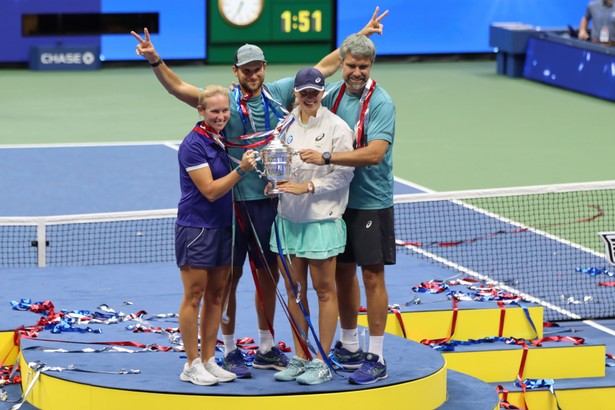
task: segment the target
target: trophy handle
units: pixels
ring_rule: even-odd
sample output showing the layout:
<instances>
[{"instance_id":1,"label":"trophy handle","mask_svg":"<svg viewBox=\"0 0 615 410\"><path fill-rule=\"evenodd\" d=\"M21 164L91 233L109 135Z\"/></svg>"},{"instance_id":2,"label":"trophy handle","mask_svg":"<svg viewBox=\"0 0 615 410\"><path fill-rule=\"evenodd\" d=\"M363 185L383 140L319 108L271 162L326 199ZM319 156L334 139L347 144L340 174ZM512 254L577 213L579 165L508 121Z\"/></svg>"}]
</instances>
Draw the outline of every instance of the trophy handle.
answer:
<instances>
[{"instance_id":1,"label":"trophy handle","mask_svg":"<svg viewBox=\"0 0 615 410\"><path fill-rule=\"evenodd\" d=\"M254 157L255 161L260 162L258 161L262 162L263 158L262 152L254 150ZM259 176L259 178L266 178L266 176L265 172L257 168L254 169L254 170Z\"/></svg>"}]
</instances>

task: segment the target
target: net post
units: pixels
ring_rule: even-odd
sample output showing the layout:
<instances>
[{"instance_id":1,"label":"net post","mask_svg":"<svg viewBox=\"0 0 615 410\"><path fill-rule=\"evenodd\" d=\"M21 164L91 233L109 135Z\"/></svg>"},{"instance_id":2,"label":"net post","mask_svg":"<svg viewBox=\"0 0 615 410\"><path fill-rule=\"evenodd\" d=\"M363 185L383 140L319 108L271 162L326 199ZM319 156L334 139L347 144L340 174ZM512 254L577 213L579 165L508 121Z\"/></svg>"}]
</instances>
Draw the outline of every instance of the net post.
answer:
<instances>
[{"instance_id":1,"label":"net post","mask_svg":"<svg viewBox=\"0 0 615 410\"><path fill-rule=\"evenodd\" d=\"M39 221L37 225L37 251L38 267L46 267L46 225L45 221Z\"/></svg>"}]
</instances>

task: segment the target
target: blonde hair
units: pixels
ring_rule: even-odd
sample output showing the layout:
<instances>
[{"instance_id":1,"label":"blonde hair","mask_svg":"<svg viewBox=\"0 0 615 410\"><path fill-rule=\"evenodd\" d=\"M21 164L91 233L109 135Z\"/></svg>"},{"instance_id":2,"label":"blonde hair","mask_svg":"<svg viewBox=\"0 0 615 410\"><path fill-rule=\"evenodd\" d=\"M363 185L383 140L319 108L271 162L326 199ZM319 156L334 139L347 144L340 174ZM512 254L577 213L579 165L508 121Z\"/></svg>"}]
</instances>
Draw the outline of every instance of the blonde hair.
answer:
<instances>
[{"instance_id":1,"label":"blonde hair","mask_svg":"<svg viewBox=\"0 0 615 410\"><path fill-rule=\"evenodd\" d=\"M228 89L222 86L218 85L207 85L205 89L200 92L198 100L198 104L202 109L206 109L206 99L213 96L218 95L225 95L228 99Z\"/></svg>"}]
</instances>

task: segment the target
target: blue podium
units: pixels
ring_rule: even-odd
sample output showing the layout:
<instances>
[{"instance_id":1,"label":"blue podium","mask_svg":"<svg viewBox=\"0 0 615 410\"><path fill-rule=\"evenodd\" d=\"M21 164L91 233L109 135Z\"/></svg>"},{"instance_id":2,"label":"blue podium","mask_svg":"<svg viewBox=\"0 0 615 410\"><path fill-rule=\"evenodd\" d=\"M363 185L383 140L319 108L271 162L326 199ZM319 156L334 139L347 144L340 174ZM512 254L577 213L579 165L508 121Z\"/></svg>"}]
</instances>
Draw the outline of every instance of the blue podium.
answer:
<instances>
[{"instance_id":1,"label":"blue podium","mask_svg":"<svg viewBox=\"0 0 615 410\"><path fill-rule=\"evenodd\" d=\"M615 48L563 36L554 35L549 33L543 33L528 39L523 77L532 80L609 100L615 102Z\"/></svg>"},{"instance_id":2,"label":"blue podium","mask_svg":"<svg viewBox=\"0 0 615 410\"><path fill-rule=\"evenodd\" d=\"M494 23L490 25L489 38L489 43L490 47L497 48L496 58L497 70L498 74L510 77L522 77L528 38L538 30L533 26L520 23Z\"/></svg>"},{"instance_id":3,"label":"blue podium","mask_svg":"<svg viewBox=\"0 0 615 410\"><path fill-rule=\"evenodd\" d=\"M497 73L503 75L510 77L522 77L526 58L526 52L528 41L531 37L538 36L545 33L549 33L558 35L569 32L567 27L546 28L520 23L494 23L490 25L489 38L489 46L497 49L496 59L497 67Z\"/></svg>"}]
</instances>

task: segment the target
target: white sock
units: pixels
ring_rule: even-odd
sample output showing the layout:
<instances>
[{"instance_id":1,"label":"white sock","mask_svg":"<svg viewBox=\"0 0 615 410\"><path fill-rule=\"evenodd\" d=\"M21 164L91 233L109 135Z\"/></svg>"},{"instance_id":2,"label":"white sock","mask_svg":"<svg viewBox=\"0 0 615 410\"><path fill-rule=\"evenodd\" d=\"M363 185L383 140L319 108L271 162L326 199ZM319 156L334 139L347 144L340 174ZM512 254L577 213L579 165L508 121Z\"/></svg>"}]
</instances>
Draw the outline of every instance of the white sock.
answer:
<instances>
[{"instance_id":1,"label":"white sock","mask_svg":"<svg viewBox=\"0 0 615 410\"><path fill-rule=\"evenodd\" d=\"M273 336L269 330L263 330L259 329L259 351L264 354L268 353L272 348L274 345L274 340Z\"/></svg>"},{"instance_id":2,"label":"white sock","mask_svg":"<svg viewBox=\"0 0 615 410\"><path fill-rule=\"evenodd\" d=\"M225 356L237 348L237 347L234 334L226 335L222 335L224 345L225 355Z\"/></svg>"},{"instance_id":3,"label":"white sock","mask_svg":"<svg viewBox=\"0 0 615 410\"><path fill-rule=\"evenodd\" d=\"M341 335L340 339L344 348L345 348L350 352L354 352L358 351L360 347L359 343L358 332L358 328L352 329L341 329Z\"/></svg>"},{"instance_id":4,"label":"white sock","mask_svg":"<svg viewBox=\"0 0 615 410\"><path fill-rule=\"evenodd\" d=\"M384 336L370 336L369 339L369 352L378 355L379 359L378 361L382 364L384 364L383 351L383 342Z\"/></svg>"}]
</instances>

